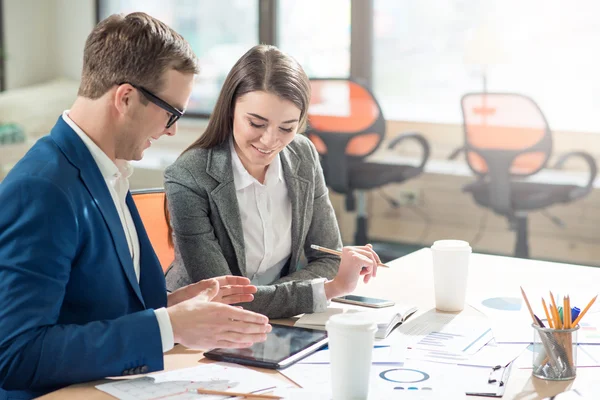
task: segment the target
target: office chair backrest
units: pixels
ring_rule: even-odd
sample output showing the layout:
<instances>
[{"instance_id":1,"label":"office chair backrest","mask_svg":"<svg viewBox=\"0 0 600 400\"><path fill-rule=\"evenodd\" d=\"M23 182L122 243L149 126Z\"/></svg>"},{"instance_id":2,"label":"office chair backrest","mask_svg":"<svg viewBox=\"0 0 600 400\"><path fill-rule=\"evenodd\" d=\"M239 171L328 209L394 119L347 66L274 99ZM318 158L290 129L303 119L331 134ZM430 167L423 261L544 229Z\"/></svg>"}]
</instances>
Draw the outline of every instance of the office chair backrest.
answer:
<instances>
[{"instance_id":1,"label":"office chair backrest","mask_svg":"<svg viewBox=\"0 0 600 400\"><path fill-rule=\"evenodd\" d=\"M533 174L544 168L551 154L552 148L552 142L551 133L547 122L541 110L533 100L523 95L504 93L470 93L463 96L461 103L463 114L465 137L465 149L469 166L478 175L488 174L490 158L504 157L509 164L509 173L514 176L524 176Z\"/></svg>"},{"instance_id":2,"label":"office chair backrest","mask_svg":"<svg viewBox=\"0 0 600 400\"><path fill-rule=\"evenodd\" d=\"M385 135L385 120L382 113L381 108L370 90L353 80L333 78L329 79L311 79L312 95L308 113L309 125L306 134L323 157L323 167L328 185L337 192L345 192L347 188L347 177L345 172L348 162L357 162L371 154L378 148Z\"/></svg>"},{"instance_id":3,"label":"office chair backrest","mask_svg":"<svg viewBox=\"0 0 600 400\"><path fill-rule=\"evenodd\" d=\"M149 189L132 191L132 196L150 240L151 244L165 272L174 260L174 248L168 244L168 226L165 217L165 196L164 189Z\"/></svg>"}]
</instances>

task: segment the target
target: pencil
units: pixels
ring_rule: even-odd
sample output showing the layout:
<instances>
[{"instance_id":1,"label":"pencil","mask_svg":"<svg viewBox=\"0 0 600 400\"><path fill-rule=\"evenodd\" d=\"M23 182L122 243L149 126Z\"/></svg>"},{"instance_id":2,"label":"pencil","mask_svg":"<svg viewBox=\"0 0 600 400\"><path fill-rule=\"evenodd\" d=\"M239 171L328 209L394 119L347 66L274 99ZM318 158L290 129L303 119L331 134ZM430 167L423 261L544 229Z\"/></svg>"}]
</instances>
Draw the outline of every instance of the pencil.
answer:
<instances>
[{"instance_id":1,"label":"pencil","mask_svg":"<svg viewBox=\"0 0 600 400\"><path fill-rule=\"evenodd\" d=\"M567 296L564 296L563 299L563 325L564 329L569 329L568 318L568 303Z\"/></svg>"},{"instance_id":2,"label":"pencil","mask_svg":"<svg viewBox=\"0 0 600 400\"><path fill-rule=\"evenodd\" d=\"M593 304L598 296L596 295L588 304L585 308L579 315L575 321L573 322L572 326L577 326L577 325L583 316L589 309Z\"/></svg>"},{"instance_id":3,"label":"pencil","mask_svg":"<svg viewBox=\"0 0 600 400\"><path fill-rule=\"evenodd\" d=\"M542 302L544 311L547 318L548 324L550 328L554 328L554 325L551 317L550 316L545 300L542 297Z\"/></svg>"},{"instance_id":4,"label":"pencil","mask_svg":"<svg viewBox=\"0 0 600 400\"><path fill-rule=\"evenodd\" d=\"M337 250L335 250L320 246L312 244L311 247L313 249L327 253L339 256L341 257L342 256L342 252ZM388 265L381 263L376 264L380 267L389 268L390 268Z\"/></svg>"},{"instance_id":5,"label":"pencil","mask_svg":"<svg viewBox=\"0 0 600 400\"><path fill-rule=\"evenodd\" d=\"M554 305L551 305L551 310L550 310L553 316L554 322L554 329L560 329L560 320L559 316L558 311Z\"/></svg>"},{"instance_id":6,"label":"pencil","mask_svg":"<svg viewBox=\"0 0 600 400\"><path fill-rule=\"evenodd\" d=\"M526 295L522 287L520 287L522 294L523 297L528 309L534 323L538 325L539 327L539 324L533 311L528 300Z\"/></svg>"},{"instance_id":7,"label":"pencil","mask_svg":"<svg viewBox=\"0 0 600 400\"><path fill-rule=\"evenodd\" d=\"M217 395L221 395L233 397L253 398L260 399L271 399L273 400L282 399L283 397L272 395L260 394L248 393L244 393L228 391L223 391L204 389L200 388L193 391L197 392L198 394Z\"/></svg>"},{"instance_id":8,"label":"pencil","mask_svg":"<svg viewBox=\"0 0 600 400\"><path fill-rule=\"evenodd\" d=\"M557 318L556 320L555 329L559 329L562 328L562 324L560 319L558 315L558 308L555 301L554 297L551 291L550 292L551 302L553 306L556 311L556 313L555 317Z\"/></svg>"},{"instance_id":9,"label":"pencil","mask_svg":"<svg viewBox=\"0 0 600 400\"><path fill-rule=\"evenodd\" d=\"M572 328L571 323L573 322L573 318L571 318L571 296L567 296L567 329L571 329Z\"/></svg>"}]
</instances>

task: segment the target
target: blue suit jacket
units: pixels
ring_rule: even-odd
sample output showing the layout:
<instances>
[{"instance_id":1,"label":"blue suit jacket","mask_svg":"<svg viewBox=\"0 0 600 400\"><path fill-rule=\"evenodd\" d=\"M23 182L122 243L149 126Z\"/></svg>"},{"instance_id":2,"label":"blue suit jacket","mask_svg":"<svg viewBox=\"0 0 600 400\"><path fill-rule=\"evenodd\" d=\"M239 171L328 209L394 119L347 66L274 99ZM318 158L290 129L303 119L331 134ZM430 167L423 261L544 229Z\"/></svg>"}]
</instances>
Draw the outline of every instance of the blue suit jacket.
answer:
<instances>
[{"instance_id":1,"label":"blue suit jacket","mask_svg":"<svg viewBox=\"0 0 600 400\"><path fill-rule=\"evenodd\" d=\"M140 240L140 281L138 285L123 228L109 191L97 165L83 142L61 117L49 135L39 140L0 184L0 398L30 398L69 384L123 374L155 371L164 368L160 331L153 309L165 307L167 302L163 271L153 250L130 194L126 199Z\"/></svg>"}]
</instances>

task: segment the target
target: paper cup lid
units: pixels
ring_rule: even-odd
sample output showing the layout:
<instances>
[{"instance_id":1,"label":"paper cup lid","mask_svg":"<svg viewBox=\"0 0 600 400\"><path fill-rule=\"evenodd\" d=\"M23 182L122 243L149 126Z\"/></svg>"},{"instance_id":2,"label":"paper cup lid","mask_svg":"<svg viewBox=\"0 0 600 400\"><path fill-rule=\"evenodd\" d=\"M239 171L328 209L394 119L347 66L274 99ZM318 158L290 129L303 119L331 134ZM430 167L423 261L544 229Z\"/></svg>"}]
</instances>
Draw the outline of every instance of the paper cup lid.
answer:
<instances>
[{"instance_id":1,"label":"paper cup lid","mask_svg":"<svg viewBox=\"0 0 600 400\"><path fill-rule=\"evenodd\" d=\"M459 250L466 250L464 249L472 250L468 242L461 240L439 240L434 242L431 248L437 250L446 250L450 251Z\"/></svg>"},{"instance_id":2,"label":"paper cup lid","mask_svg":"<svg viewBox=\"0 0 600 400\"><path fill-rule=\"evenodd\" d=\"M357 313L343 313L334 315L329 318L326 324L326 329L328 330L332 329L355 330L376 330L377 328L375 316L368 312L359 312Z\"/></svg>"}]
</instances>

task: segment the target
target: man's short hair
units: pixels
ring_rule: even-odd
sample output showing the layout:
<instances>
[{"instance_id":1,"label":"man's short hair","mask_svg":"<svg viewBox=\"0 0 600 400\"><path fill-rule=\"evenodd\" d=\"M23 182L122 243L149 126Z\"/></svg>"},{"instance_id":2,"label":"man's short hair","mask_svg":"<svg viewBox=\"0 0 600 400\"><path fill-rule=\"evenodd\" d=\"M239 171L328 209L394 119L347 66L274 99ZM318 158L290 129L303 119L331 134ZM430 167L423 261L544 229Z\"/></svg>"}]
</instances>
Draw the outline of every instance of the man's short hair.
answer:
<instances>
[{"instance_id":1,"label":"man's short hair","mask_svg":"<svg viewBox=\"0 0 600 400\"><path fill-rule=\"evenodd\" d=\"M164 83L162 79L164 72L171 69L184 73L197 74L199 70L197 58L188 42L179 34L162 22L142 12L137 12L126 15L120 14L112 15L98 23L86 40L81 82L78 95L87 98L96 99L105 94L112 86L126 82L136 84L154 92L160 92L163 88Z\"/></svg>"}]
</instances>

